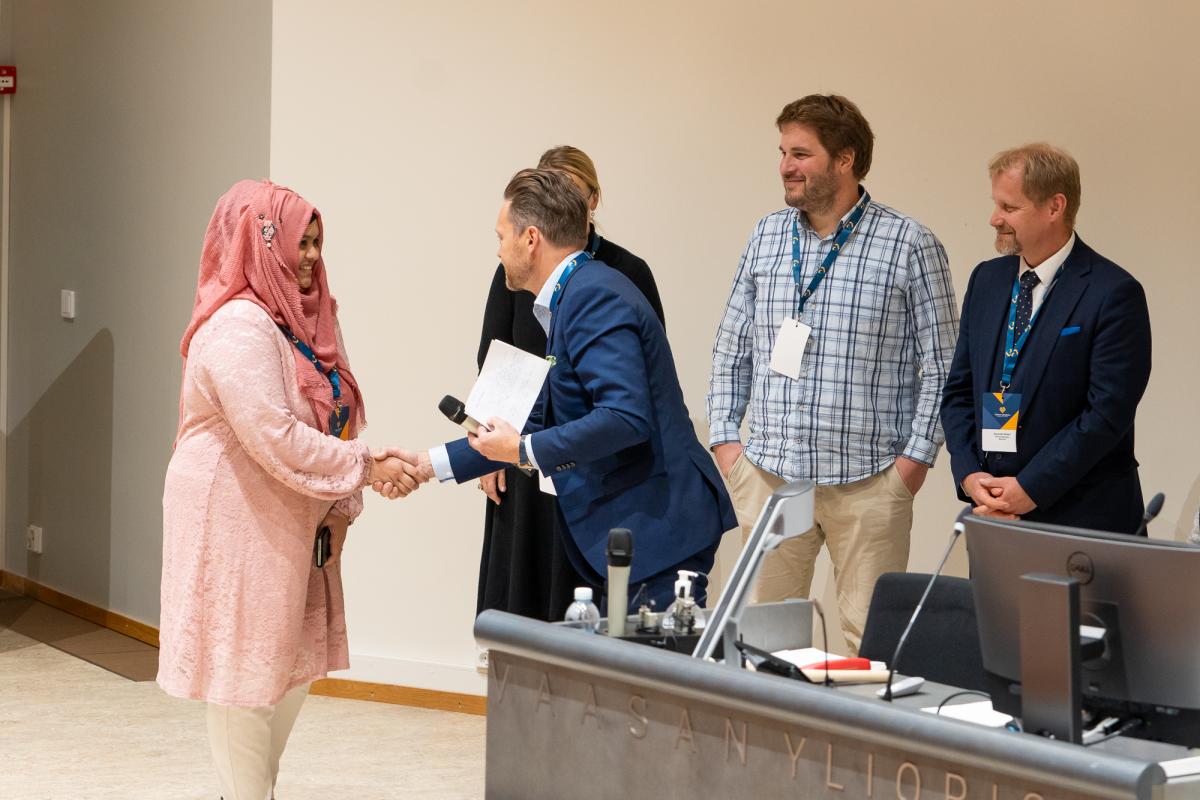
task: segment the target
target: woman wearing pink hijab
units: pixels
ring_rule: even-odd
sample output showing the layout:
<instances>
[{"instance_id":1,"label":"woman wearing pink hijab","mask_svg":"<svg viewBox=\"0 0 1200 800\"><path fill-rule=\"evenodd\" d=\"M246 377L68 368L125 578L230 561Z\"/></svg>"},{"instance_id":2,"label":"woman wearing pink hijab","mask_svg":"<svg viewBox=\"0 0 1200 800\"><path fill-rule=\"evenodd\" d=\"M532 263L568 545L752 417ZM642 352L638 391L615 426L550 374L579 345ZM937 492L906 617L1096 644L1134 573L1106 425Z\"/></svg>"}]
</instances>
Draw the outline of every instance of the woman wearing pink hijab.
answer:
<instances>
[{"instance_id":1,"label":"woman wearing pink hijab","mask_svg":"<svg viewBox=\"0 0 1200 800\"><path fill-rule=\"evenodd\" d=\"M356 436L365 423L362 397L339 336L336 303L329 290L321 251L323 232L320 212L293 191L267 182L239 181L220 199L205 235L194 312L181 344L184 366L178 435L165 481L159 684L169 695L208 702L208 731L225 799L266 800L272 796L281 754L310 682L349 665L339 559L348 526L362 510L361 488L377 480L397 481L403 495L417 487L398 458L379 462Z\"/></svg>"}]
</instances>

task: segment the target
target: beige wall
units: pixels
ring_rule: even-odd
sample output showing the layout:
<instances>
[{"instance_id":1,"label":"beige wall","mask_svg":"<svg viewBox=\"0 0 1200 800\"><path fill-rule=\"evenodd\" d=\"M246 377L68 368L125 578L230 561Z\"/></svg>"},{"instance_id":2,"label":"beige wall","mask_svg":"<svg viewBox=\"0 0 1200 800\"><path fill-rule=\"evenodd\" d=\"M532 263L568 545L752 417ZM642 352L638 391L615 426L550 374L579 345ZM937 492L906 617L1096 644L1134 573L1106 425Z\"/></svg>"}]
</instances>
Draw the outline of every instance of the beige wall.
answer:
<instances>
[{"instance_id":1,"label":"beige wall","mask_svg":"<svg viewBox=\"0 0 1200 800\"><path fill-rule=\"evenodd\" d=\"M878 134L874 168L867 182L874 196L924 221L941 237L950 255L960 298L973 265L992 254L985 160L1002 147L1041 137L1067 147L1080 160L1085 178L1080 233L1091 245L1139 275L1147 288L1156 338L1154 375L1137 424L1146 493L1164 489L1169 497L1155 535L1183 536L1200 494L1200 472L1190 455L1200 441L1192 423L1200 388L1195 351L1200 325L1192 309L1200 284L1187 231L1200 211L1195 136L1199 72L1191 38L1200 25L1200 6L1174 3L1015 2L1000 6L957 2L825 4L763 3L462 3L453 7L363 1L331 8L314 0L276 1L272 110L272 175L309 195L327 215L327 259L355 366L367 394L371 442L425 447L455 433L434 409L442 393L466 393L471 383L481 309L496 260L492 226L506 178L552 144L571 143L586 149L598 164L606 200L599 213L603 232L648 260L660 285L671 339L691 412L701 419L712 340L741 247L757 217L782 206L772 121L782 104L812 91L840 91L859 102ZM429 664L469 666L474 652L470 633L483 513L474 487L427 486L412 498L389 505L373 501L352 533L347 562L352 649L382 673L405 677ZM912 569L932 569L957 511L944 455L917 502ZM463 671L432 669L439 686L470 684Z\"/></svg>"},{"instance_id":2,"label":"beige wall","mask_svg":"<svg viewBox=\"0 0 1200 800\"><path fill-rule=\"evenodd\" d=\"M216 197L238 177L264 174L268 167L271 7L265 2L160 3L155 0L108 0L100 4L61 0L6 1L2 15L20 85L12 106L10 300L5 316L10 339L4 567L101 606L157 625L161 555L161 490L174 436L180 369L178 342L192 306L200 242ZM44 555L30 555L24 549L24 528L31 522L45 528ZM66 287L77 291L78 318L68 323L59 317L59 292Z\"/></svg>"},{"instance_id":3,"label":"beige wall","mask_svg":"<svg viewBox=\"0 0 1200 800\"><path fill-rule=\"evenodd\" d=\"M960 295L972 266L991 253L985 159L1003 146L1038 137L1070 148L1085 170L1081 236L1142 277L1149 295L1156 339L1154 375L1140 414L1138 448L1146 491L1165 490L1169 499L1154 534L1181 538L1200 499L1200 470L1194 464L1199 323L1192 309L1200 286L1187 233L1200 211L1200 162L1191 146L1200 118L1192 43L1200 12L1192 3L1019 2L1000 7L951 2L859 3L843 14L835 6L786 3L464 3L453 6L284 0L268 4L0 0L0 19L22 76L13 116L10 336L5 567L147 622L157 622L161 483L173 436L179 369L176 346L191 303L200 238L216 197L236 178L270 171L320 204L329 226L327 254L355 366L368 396L368 441L426 447L453 433L433 408L442 394L467 392L473 377L479 317L495 258L492 225L505 179L551 144L573 142L596 158L605 191L601 230L647 259L657 275L690 409L701 423L711 343L739 252L756 218L781 206L773 117L784 103L810 91L842 91L862 105L879 138L869 183L874 196L926 222L947 245ZM371 498L346 553L353 676L435 688L480 691L471 627L482 522L482 500L472 487L427 486L410 499L389 505ZM931 569L956 511L944 457L918 500L911 567ZM21 532L30 520L47 526L47 554L27 557ZM67 324L57 314L59 288L79 291L80 318Z\"/></svg>"}]
</instances>

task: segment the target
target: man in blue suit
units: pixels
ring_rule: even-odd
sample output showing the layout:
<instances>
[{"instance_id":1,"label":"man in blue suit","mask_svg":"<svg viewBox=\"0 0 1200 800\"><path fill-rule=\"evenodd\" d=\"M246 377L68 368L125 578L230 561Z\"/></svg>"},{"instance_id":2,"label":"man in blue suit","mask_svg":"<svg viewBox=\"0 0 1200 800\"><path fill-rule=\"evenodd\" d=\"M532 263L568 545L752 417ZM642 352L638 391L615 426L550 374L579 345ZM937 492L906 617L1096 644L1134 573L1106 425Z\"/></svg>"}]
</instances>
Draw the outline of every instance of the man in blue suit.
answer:
<instances>
[{"instance_id":1,"label":"man in blue suit","mask_svg":"<svg viewBox=\"0 0 1200 800\"><path fill-rule=\"evenodd\" d=\"M508 183L496 227L508 288L535 293L534 313L548 334L549 376L522 434L501 418L486 421L489 430L429 451L433 472L442 480L470 481L512 463L537 469L552 481L560 512L559 528L575 569L599 590L605 585L607 536L612 527L630 528L635 544L630 580L631 600L642 583L661 611L671 601L677 569L709 572L722 533L738 524L715 464L695 437L663 327L645 297L626 277L583 252L588 232L586 202L564 173L555 170L522 170Z\"/></svg>"},{"instance_id":2,"label":"man in blue suit","mask_svg":"<svg viewBox=\"0 0 1200 800\"><path fill-rule=\"evenodd\" d=\"M1086 245L1073 231L1080 200L1079 168L1072 156L1047 144L1032 144L999 153L989 165L995 207L991 219L1001 257L979 264L972 275L964 298L959 339L944 392L941 416L959 496L980 514L1128 533L1136 531L1144 510L1134 450L1134 417L1150 375L1151 335L1144 289L1130 274Z\"/></svg>"}]
</instances>

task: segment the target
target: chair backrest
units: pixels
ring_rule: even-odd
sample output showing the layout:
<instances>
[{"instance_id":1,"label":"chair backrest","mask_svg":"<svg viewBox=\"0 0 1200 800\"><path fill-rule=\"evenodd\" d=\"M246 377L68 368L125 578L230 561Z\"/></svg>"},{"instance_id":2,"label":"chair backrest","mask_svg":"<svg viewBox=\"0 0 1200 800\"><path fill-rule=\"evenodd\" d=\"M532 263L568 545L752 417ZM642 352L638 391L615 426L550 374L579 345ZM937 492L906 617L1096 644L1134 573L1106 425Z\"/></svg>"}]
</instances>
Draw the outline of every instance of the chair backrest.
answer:
<instances>
[{"instance_id":1,"label":"chair backrest","mask_svg":"<svg viewBox=\"0 0 1200 800\"><path fill-rule=\"evenodd\" d=\"M898 672L965 689L986 691L985 680L970 580L941 575L935 583L899 659ZM930 574L910 573L886 573L878 579L872 596L859 653L863 657L886 662L891 660L900 637L930 579Z\"/></svg>"}]
</instances>

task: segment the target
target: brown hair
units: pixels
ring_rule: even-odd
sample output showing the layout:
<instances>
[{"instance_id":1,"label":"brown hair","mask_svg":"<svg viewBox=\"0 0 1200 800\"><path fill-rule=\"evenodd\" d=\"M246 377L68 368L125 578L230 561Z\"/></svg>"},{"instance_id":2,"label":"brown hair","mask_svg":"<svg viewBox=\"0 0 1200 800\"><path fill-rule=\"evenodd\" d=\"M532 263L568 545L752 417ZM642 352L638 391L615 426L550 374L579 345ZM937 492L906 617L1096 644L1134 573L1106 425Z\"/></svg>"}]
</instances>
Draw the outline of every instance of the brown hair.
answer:
<instances>
[{"instance_id":1,"label":"brown hair","mask_svg":"<svg viewBox=\"0 0 1200 800\"><path fill-rule=\"evenodd\" d=\"M539 169L555 169L567 172L582 182L588 189L599 200L601 196L601 189L594 163L584 151L569 145L561 145L545 151L541 156L537 165Z\"/></svg>"},{"instance_id":2,"label":"brown hair","mask_svg":"<svg viewBox=\"0 0 1200 800\"><path fill-rule=\"evenodd\" d=\"M821 144L831 156L836 156L848 149L854 153L853 171L856 178L860 180L866 176L871 166L874 136L869 124L857 106L851 100L839 95L814 95L806 96L785 106L775 122L780 131L787 124L800 124L813 130Z\"/></svg>"},{"instance_id":3,"label":"brown hair","mask_svg":"<svg viewBox=\"0 0 1200 800\"><path fill-rule=\"evenodd\" d=\"M1079 167L1075 159L1064 150L1044 142L1035 142L1002 151L993 157L989 163L989 175L993 179L998 175L1013 168L1020 168L1022 172L1022 192L1036 204L1042 205L1057 194L1063 194L1066 201L1064 220L1070 229L1074 228L1076 217L1081 201L1081 181Z\"/></svg>"},{"instance_id":4,"label":"brown hair","mask_svg":"<svg viewBox=\"0 0 1200 800\"><path fill-rule=\"evenodd\" d=\"M509 220L518 233L535 226L550 244L557 246L583 245L588 235L588 206L575 185L565 173L555 169L525 169L516 173L505 188L504 197L510 203Z\"/></svg>"}]
</instances>

